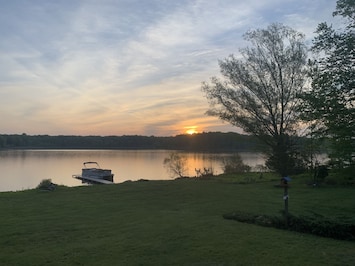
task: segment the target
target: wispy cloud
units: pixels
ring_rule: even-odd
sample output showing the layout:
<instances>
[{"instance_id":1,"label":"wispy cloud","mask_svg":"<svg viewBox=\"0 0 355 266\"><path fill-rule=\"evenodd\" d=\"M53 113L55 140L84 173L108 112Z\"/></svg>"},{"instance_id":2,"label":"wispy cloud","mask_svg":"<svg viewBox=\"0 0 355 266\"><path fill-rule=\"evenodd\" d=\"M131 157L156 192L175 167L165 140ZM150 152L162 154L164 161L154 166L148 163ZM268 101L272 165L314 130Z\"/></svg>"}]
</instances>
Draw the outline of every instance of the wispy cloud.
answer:
<instances>
[{"instance_id":1,"label":"wispy cloud","mask_svg":"<svg viewBox=\"0 0 355 266\"><path fill-rule=\"evenodd\" d=\"M225 57L246 45L242 38L243 33L252 28L264 27L273 22L283 22L309 35L313 34L318 23L330 19L336 3L330 0L304 1L283 0L217 1L202 0L190 1L137 0L127 1L76 1L14 0L1 2L0 31L2 38L0 45L0 119L3 133L56 134L89 134L110 135L115 134L172 135L180 133L188 126L197 126L200 131L218 130L222 131L237 130L215 118L206 116L207 102L200 90L201 82L219 73L217 60Z\"/></svg>"}]
</instances>

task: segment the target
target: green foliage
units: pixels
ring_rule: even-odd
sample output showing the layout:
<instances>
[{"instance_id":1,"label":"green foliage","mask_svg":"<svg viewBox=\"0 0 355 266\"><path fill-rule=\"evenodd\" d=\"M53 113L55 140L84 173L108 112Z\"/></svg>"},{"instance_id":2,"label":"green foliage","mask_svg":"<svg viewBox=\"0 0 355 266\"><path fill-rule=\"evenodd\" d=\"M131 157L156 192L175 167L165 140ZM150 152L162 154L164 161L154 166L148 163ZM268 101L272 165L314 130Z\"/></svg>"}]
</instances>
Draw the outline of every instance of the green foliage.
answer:
<instances>
[{"instance_id":1,"label":"green foliage","mask_svg":"<svg viewBox=\"0 0 355 266\"><path fill-rule=\"evenodd\" d=\"M0 135L0 148L4 148L6 145L6 138L5 137Z\"/></svg>"},{"instance_id":2,"label":"green foliage","mask_svg":"<svg viewBox=\"0 0 355 266\"><path fill-rule=\"evenodd\" d=\"M334 17L335 16L339 15L349 19L349 21L348 19L349 25L348 24L347 28L353 28L355 25L355 6L353 0L338 0L337 3L336 7L336 11L333 12Z\"/></svg>"},{"instance_id":3,"label":"green foliage","mask_svg":"<svg viewBox=\"0 0 355 266\"><path fill-rule=\"evenodd\" d=\"M332 151L329 155L340 168L353 163L353 152L355 148L355 110L355 71L354 67L355 61L355 37L354 33L355 25L355 11L353 1L345 0L338 0L336 10L332 15L340 15L346 18L347 24L343 30L336 30L331 26L324 22L319 24L316 33L318 34L315 39L312 50L316 53L316 57L310 63L310 75L312 79L312 86L311 90L303 94L304 104L302 108L303 112L303 119L312 123L312 133L321 137L327 137L331 140L332 146Z\"/></svg>"},{"instance_id":4,"label":"green foliage","mask_svg":"<svg viewBox=\"0 0 355 266\"><path fill-rule=\"evenodd\" d=\"M315 170L315 175L314 173L316 183L323 182L328 175L328 170L326 165L319 165L321 166L317 166Z\"/></svg>"},{"instance_id":5,"label":"green foliage","mask_svg":"<svg viewBox=\"0 0 355 266\"><path fill-rule=\"evenodd\" d=\"M244 212L240 212L236 211L236 212L224 214L223 216L224 218L246 223L255 224L268 227L274 227L280 229L295 231L302 233L307 233L325 237L327 237L344 240L355 240L355 224L343 223L335 221L324 219L324 217L317 216L311 217L299 216L299 217L289 214L287 219L288 223L285 222L285 218L282 216L276 216L260 215Z\"/></svg>"},{"instance_id":6,"label":"green foliage","mask_svg":"<svg viewBox=\"0 0 355 266\"><path fill-rule=\"evenodd\" d=\"M57 136L16 134L8 135L0 135L0 148L50 148L55 149L59 148L68 149L98 149L161 149L182 150L205 151L235 151L233 150L243 151L260 150L263 146L255 137L231 132L226 133L220 132L209 132L190 135L179 135L172 137L138 136Z\"/></svg>"},{"instance_id":7,"label":"green foliage","mask_svg":"<svg viewBox=\"0 0 355 266\"><path fill-rule=\"evenodd\" d=\"M241 49L242 59L238 59L232 55L219 63L223 80L212 76L210 85L204 81L202 88L211 105L208 113L241 128L246 132L258 137L262 142L268 146L273 158L270 162L270 167L283 175L289 172L294 153L290 151L292 144L292 137L295 133L295 129L299 120L298 107L300 103L298 96L304 85L306 78L305 68L307 51L304 42L303 34L280 24L272 24L266 29L259 29L245 33L245 39L251 43L251 47Z\"/></svg>"},{"instance_id":8,"label":"green foliage","mask_svg":"<svg viewBox=\"0 0 355 266\"><path fill-rule=\"evenodd\" d=\"M327 177L325 181L325 184L329 185L346 186L354 186L355 184L355 177L354 172L355 174L355 166L348 166L350 167L340 168L342 169L336 168L330 169Z\"/></svg>"},{"instance_id":9,"label":"green foliage","mask_svg":"<svg viewBox=\"0 0 355 266\"><path fill-rule=\"evenodd\" d=\"M37 189L43 190L47 190L51 191L55 189L56 185L54 183L53 184L51 179L43 179L37 187Z\"/></svg>"},{"instance_id":10,"label":"green foliage","mask_svg":"<svg viewBox=\"0 0 355 266\"><path fill-rule=\"evenodd\" d=\"M243 161L240 155L238 154L233 154L232 156L224 157L223 157L221 162L222 164L222 169L224 173L224 174L239 173L249 172L251 168L251 167L243 163Z\"/></svg>"},{"instance_id":11,"label":"green foliage","mask_svg":"<svg viewBox=\"0 0 355 266\"><path fill-rule=\"evenodd\" d=\"M303 172L306 168L306 163L305 159L301 154L302 148L295 144L300 140L294 136L282 135L284 136L279 136L279 141L278 139L277 145L272 147L272 151L270 152L265 164L269 169L277 171L281 176L285 176L293 174L298 174Z\"/></svg>"}]
</instances>

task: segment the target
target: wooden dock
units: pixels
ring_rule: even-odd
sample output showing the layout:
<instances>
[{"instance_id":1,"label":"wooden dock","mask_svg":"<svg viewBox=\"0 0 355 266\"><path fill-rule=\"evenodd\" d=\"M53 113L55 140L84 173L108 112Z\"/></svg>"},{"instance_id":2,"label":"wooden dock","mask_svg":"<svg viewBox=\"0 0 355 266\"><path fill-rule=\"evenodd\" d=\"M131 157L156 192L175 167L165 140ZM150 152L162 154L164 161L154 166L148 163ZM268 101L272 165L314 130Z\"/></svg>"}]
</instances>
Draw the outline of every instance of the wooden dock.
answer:
<instances>
[{"instance_id":1,"label":"wooden dock","mask_svg":"<svg viewBox=\"0 0 355 266\"><path fill-rule=\"evenodd\" d=\"M85 176L77 175L73 175L74 178L81 180L86 183L93 184L114 184L113 182L103 179L94 178L94 177Z\"/></svg>"}]
</instances>

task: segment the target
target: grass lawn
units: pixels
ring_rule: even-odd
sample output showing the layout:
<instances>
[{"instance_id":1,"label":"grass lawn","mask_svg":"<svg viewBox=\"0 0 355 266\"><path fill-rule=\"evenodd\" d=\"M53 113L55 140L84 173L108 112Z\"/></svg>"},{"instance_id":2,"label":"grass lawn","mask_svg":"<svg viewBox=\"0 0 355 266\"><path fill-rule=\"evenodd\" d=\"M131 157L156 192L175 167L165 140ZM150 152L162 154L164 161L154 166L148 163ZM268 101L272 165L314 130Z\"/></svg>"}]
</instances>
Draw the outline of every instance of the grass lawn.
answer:
<instances>
[{"instance_id":1,"label":"grass lawn","mask_svg":"<svg viewBox=\"0 0 355 266\"><path fill-rule=\"evenodd\" d=\"M270 228L223 219L222 215L236 210L259 214L278 215L283 208L283 189L274 187L275 181L240 184L231 178L223 179L217 177L210 180L191 180L187 179L166 181L130 182L113 185L89 186L69 188L60 186L53 192L34 190L0 193L0 265L193 265L355 265L355 241L344 241ZM289 192L289 211L295 215L318 215L355 224L355 188L329 187L312 188L305 185L303 181L294 180Z\"/></svg>"}]
</instances>

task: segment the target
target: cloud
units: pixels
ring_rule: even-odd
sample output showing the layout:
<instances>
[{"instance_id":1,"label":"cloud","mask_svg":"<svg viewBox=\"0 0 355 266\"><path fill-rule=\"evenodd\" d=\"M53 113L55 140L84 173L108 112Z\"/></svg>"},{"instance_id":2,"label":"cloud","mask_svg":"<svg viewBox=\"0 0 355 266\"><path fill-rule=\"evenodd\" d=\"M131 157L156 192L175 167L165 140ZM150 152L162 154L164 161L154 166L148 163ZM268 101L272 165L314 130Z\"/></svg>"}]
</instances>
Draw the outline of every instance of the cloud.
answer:
<instances>
[{"instance_id":1,"label":"cloud","mask_svg":"<svg viewBox=\"0 0 355 266\"><path fill-rule=\"evenodd\" d=\"M200 126L202 131L220 130L230 131L232 127L215 118L205 116L208 105L200 89L201 82L219 73L218 61L232 53L237 54L238 49L247 45L241 37L247 30L266 26L272 22L282 22L311 35L317 24L330 18L335 5L334 1L326 0L309 1L273 0L266 1L252 0L247 2L231 0L219 1L200 0L170 1L157 0L143 1L139 0L67 1L14 0L1 2L0 31L2 38L0 45L0 55L2 63L0 67L0 106L2 129L7 133L50 134L95 134L104 135L123 134L162 135L179 133L187 126Z\"/></svg>"}]
</instances>

